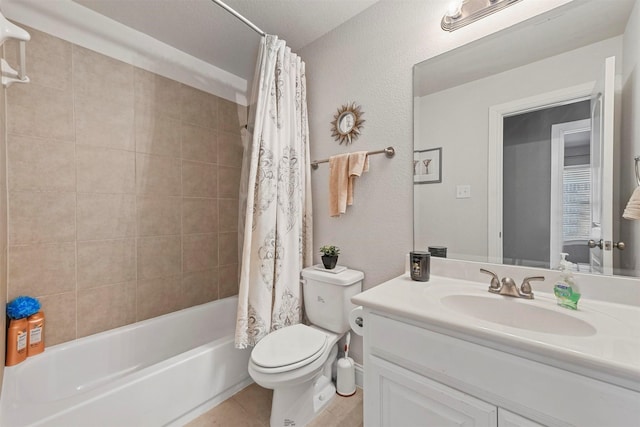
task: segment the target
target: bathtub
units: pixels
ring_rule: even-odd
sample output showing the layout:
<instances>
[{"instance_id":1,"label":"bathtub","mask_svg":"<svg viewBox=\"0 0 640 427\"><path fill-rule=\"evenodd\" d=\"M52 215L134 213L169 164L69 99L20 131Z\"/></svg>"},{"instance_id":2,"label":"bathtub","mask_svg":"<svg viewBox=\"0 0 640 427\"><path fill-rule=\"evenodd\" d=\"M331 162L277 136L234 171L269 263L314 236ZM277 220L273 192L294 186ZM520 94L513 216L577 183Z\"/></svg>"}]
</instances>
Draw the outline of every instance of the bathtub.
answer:
<instances>
[{"instance_id":1,"label":"bathtub","mask_svg":"<svg viewBox=\"0 0 640 427\"><path fill-rule=\"evenodd\" d=\"M107 426L111 427L146 426L181 426L253 382L248 375L249 350L235 350L233 343L237 297L230 297L48 348L43 354L32 357L17 366L5 368L3 387L0 403L0 427L34 426Z\"/></svg>"}]
</instances>

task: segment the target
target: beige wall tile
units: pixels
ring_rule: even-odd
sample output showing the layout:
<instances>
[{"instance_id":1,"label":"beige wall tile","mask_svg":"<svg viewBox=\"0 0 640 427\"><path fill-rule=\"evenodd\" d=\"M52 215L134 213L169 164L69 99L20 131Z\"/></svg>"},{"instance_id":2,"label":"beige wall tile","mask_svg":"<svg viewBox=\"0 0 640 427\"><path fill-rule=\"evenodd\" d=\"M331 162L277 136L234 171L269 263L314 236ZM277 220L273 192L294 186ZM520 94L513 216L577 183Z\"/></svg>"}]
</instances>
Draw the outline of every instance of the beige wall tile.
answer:
<instances>
[{"instance_id":1,"label":"beige wall tile","mask_svg":"<svg viewBox=\"0 0 640 427\"><path fill-rule=\"evenodd\" d=\"M73 44L73 85L76 93L100 101L108 102L126 100L133 108L134 80L134 67L121 61Z\"/></svg>"},{"instance_id":2,"label":"beige wall tile","mask_svg":"<svg viewBox=\"0 0 640 427\"><path fill-rule=\"evenodd\" d=\"M244 150L241 137L240 135L227 132L218 131L218 165L231 166L241 168L242 166L243 154Z\"/></svg>"},{"instance_id":3,"label":"beige wall tile","mask_svg":"<svg viewBox=\"0 0 640 427\"><path fill-rule=\"evenodd\" d=\"M156 156L154 155L136 154L136 170L137 190L138 194L156 194L160 195L177 196L181 195L181 163L179 159L175 158Z\"/></svg>"},{"instance_id":4,"label":"beige wall tile","mask_svg":"<svg viewBox=\"0 0 640 427\"><path fill-rule=\"evenodd\" d=\"M84 97L78 95L75 100L76 112L76 140L78 144L119 149L133 151L135 147L134 132L134 120L132 100L118 102L102 100L91 95Z\"/></svg>"},{"instance_id":5,"label":"beige wall tile","mask_svg":"<svg viewBox=\"0 0 640 427\"><path fill-rule=\"evenodd\" d=\"M182 286L184 308L212 301L218 299L218 274L216 269L211 270L183 273Z\"/></svg>"},{"instance_id":6,"label":"beige wall tile","mask_svg":"<svg viewBox=\"0 0 640 427\"><path fill-rule=\"evenodd\" d=\"M223 233L218 233L218 240L219 264L221 265L238 264L238 245L237 232L227 232Z\"/></svg>"},{"instance_id":7,"label":"beige wall tile","mask_svg":"<svg viewBox=\"0 0 640 427\"><path fill-rule=\"evenodd\" d=\"M218 199L218 207L219 227L219 231L223 232L228 231L237 231L238 227L239 206L238 203L239 203L237 199Z\"/></svg>"},{"instance_id":8,"label":"beige wall tile","mask_svg":"<svg viewBox=\"0 0 640 427\"><path fill-rule=\"evenodd\" d=\"M105 286L89 289L82 289L78 291L77 303L78 329L77 334L79 338L118 327L135 322L136 313L136 281Z\"/></svg>"},{"instance_id":9,"label":"beige wall tile","mask_svg":"<svg viewBox=\"0 0 640 427\"><path fill-rule=\"evenodd\" d=\"M193 235L183 235L183 271L187 272L207 270L212 268L218 265L218 243L217 234L197 234Z\"/></svg>"},{"instance_id":10,"label":"beige wall tile","mask_svg":"<svg viewBox=\"0 0 640 427\"><path fill-rule=\"evenodd\" d=\"M137 196L137 236L146 236L172 235L181 233L181 197Z\"/></svg>"},{"instance_id":11,"label":"beige wall tile","mask_svg":"<svg viewBox=\"0 0 640 427\"><path fill-rule=\"evenodd\" d=\"M134 69L135 98L136 112L140 111L149 112L156 112L174 119L180 119L180 108L181 84L177 82L150 72L139 68Z\"/></svg>"},{"instance_id":12,"label":"beige wall tile","mask_svg":"<svg viewBox=\"0 0 640 427\"><path fill-rule=\"evenodd\" d=\"M38 298L41 303L45 318L46 323L45 330L45 346L51 346L72 340L76 338L76 292L67 292L65 293L57 294Z\"/></svg>"},{"instance_id":13,"label":"beige wall tile","mask_svg":"<svg viewBox=\"0 0 640 427\"><path fill-rule=\"evenodd\" d=\"M78 232L77 237L79 241L88 240L99 240L135 236L136 224L136 196L132 195L108 194L91 194L77 193L77 222Z\"/></svg>"},{"instance_id":14,"label":"beige wall tile","mask_svg":"<svg viewBox=\"0 0 640 427\"><path fill-rule=\"evenodd\" d=\"M75 220L75 193L49 192L14 192L9 194L9 240L11 245L29 244L27 243L66 242L75 240L76 235Z\"/></svg>"},{"instance_id":15,"label":"beige wall tile","mask_svg":"<svg viewBox=\"0 0 640 427\"><path fill-rule=\"evenodd\" d=\"M183 308L182 297L181 275L144 280L138 280L136 301L137 307L137 321L143 320L162 315Z\"/></svg>"},{"instance_id":16,"label":"beige wall tile","mask_svg":"<svg viewBox=\"0 0 640 427\"><path fill-rule=\"evenodd\" d=\"M218 267L219 291L219 298L225 298L231 296L237 295L239 286L239 279L238 264L231 264Z\"/></svg>"},{"instance_id":17,"label":"beige wall tile","mask_svg":"<svg viewBox=\"0 0 640 427\"><path fill-rule=\"evenodd\" d=\"M103 148L82 146L77 146L77 186L78 192L91 193L135 193L135 187L136 167L135 160L135 153L127 151Z\"/></svg>"},{"instance_id":18,"label":"beige wall tile","mask_svg":"<svg viewBox=\"0 0 640 427\"><path fill-rule=\"evenodd\" d=\"M201 127L187 124L183 124L181 128L182 154L183 159L200 161L204 162L213 163L217 163L217 133L215 129Z\"/></svg>"},{"instance_id":19,"label":"beige wall tile","mask_svg":"<svg viewBox=\"0 0 640 427\"><path fill-rule=\"evenodd\" d=\"M205 197L212 198L216 196L217 192L217 166L206 163L187 161L182 160L182 195L186 197Z\"/></svg>"},{"instance_id":20,"label":"beige wall tile","mask_svg":"<svg viewBox=\"0 0 640 427\"><path fill-rule=\"evenodd\" d=\"M239 187L241 172L240 168L222 166L218 166L218 197L223 198L239 198Z\"/></svg>"},{"instance_id":21,"label":"beige wall tile","mask_svg":"<svg viewBox=\"0 0 640 427\"><path fill-rule=\"evenodd\" d=\"M42 296L74 291L76 286L76 251L75 242L54 244L41 244L22 246L11 246L9 254L9 283L8 296L10 300L21 295Z\"/></svg>"},{"instance_id":22,"label":"beige wall tile","mask_svg":"<svg viewBox=\"0 0 640 427\"><path fill-rule=\"evenodd\" d=\"M176 157L180 157L181 153L181 128L180 121L154 111L149 112L145 111L139 111L136 106L135 119L135 146L137 152L148 153Z\"/></svg>"},{"instance_id":23,"label":"beige wall tile","mask_svg":"<svg viewBox=\"0 0 640 427\"><path fill-rule=\"evenodd\" d=\"M76 187L75 174L75 146L71 143L55 143L36 138L13 135L9 135L8 142L9 189L14 190L41 190L74 191Z\"/></svg>"},{"instance_id":24,"label":"beige wall tile","mask_svg":"<svg viewBox=\"0 0 640 427\"><path fill-rule=\"evenodd\" d=\"M24 24L18 24L29 32L31 38L27 45L26 56L28 77L31 83L56 89L63 90L69 90L71 87L71 59L72 45L68 42L56 37L23 25ZM18 64L18 55L17 50L18 42L14 40L8 40L5 44L5 57L10 64Z\"/></svg>"},{"instance_id":25,"label":"beige wall tile","mask_svg":"<svg viewBox=\"0 0 640 427\"><path fill-rule=\"evenodd\" d=\"M134 150L134 134L133 129L134 119L133 66L81 47L73 46L73 78L76 119L76 135L78 144L106 147L128 150Z\"/></svg>"},{"instance_id":26,"label":"beige wall tile","mask_svg":"<svg viewBox=\"0 0 640 427\"><path fill-rule=\"evenodd\" d=\"M217 104L218 98L215 96L185 85L181 85L181 116L183 123L192 124L215 129L217 126Z\"/></svg>"},{"instance_id":27,"label":"beige wall tile","mask_svg":"<svg viewBox=\"0 0 640 427\"><path fill-rule=\"evenodd\" d=\"M191 234L216 232L218 228L217 207L217 199L191 198L183 198L182 205L182 226L183 234Z\"/></svg>"},{"instance_id":28,"label":"beige wall tile","mask_svg":"<svg viewBox=\"0 0 640 427\"><path fill-rule=\"evenodd\" d=\"M218 129L228 132L231 132L239 135L242 127L246 122L246 108L235 103L221 98L218 98Z\"/></svg>"},{"instance_id":29,"label":"beige wall tile","mask_svg":"<svg viewBox=\"0 0 640 427\"><path fill-rule=\"evenodd\" d=\"M135 280L136 278L136 256L135 239L108 240L78 242L78 255L77 259L78 267L77 271L78 277L78 288L90 288L108 284L112 284Z\"/></svg>"},{"instance_id":30,"label":"beige wall tile","mask_svg":"<svg viewBox=\"0 0 640 427\"><path fill-rule=\"evenodd\" d=\"M69 141L75 141L74 114L72 94L71 90L59 90L31 83L26 85L15 84L7 94L7 123L8 133L41 137Z\"/></svg>"},{"instance_id":31,"label":"beige wall tile","mask_svg":"<svg viewBox=\"0 0 640 427\"><path fill-rule=\"evenodd\" d=\"M148 279L178 275L181 273L181 236L164 236L158 237L139 238L137 241L137 259L138 279Z\"/></svg>"}]
</instances>

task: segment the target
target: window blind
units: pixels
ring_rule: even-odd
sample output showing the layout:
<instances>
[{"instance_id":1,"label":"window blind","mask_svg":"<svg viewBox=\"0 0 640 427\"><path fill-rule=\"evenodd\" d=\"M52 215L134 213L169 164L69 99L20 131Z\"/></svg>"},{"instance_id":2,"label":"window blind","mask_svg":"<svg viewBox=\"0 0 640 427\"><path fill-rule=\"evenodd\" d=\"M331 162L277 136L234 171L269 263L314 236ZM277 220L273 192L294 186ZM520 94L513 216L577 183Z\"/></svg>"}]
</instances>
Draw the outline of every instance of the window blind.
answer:
<instances>
[{"instance_id":1,"label":"window blind","mask_svg":"<svg viewBox=\"0 0 640 427\"><path fill-rule=\"evenodd\" d=\"M565 166L563 173L563 241L580 240L589 240L591 231L591 176L590 165L585 165Z\"/></svg>"}]
</instances>

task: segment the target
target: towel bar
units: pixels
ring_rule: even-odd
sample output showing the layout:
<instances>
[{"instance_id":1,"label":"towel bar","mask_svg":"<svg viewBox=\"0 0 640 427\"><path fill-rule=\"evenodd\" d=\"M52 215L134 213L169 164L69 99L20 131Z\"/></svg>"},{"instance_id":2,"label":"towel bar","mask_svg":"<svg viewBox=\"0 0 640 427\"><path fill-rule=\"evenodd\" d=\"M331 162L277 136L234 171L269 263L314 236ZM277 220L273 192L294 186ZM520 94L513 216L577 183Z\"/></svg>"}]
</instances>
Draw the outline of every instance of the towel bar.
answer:
<instances>
[{"instance_id":1,"label":"towel bar","mask_svg":"<svg viewBox=\"0 0 640 427\"><path fill-rule=\"evenodd\" d=\"M369 151L367 154L369 155L380 154L384 153L388 159L394 157L395 153L395 149L391 146L384 149L375 151ZM316 160L311 162L311 166L315 171L318 167L318 163L328 163L330 159L323 159L321 160Z\"/></svg>"}]
</instances>

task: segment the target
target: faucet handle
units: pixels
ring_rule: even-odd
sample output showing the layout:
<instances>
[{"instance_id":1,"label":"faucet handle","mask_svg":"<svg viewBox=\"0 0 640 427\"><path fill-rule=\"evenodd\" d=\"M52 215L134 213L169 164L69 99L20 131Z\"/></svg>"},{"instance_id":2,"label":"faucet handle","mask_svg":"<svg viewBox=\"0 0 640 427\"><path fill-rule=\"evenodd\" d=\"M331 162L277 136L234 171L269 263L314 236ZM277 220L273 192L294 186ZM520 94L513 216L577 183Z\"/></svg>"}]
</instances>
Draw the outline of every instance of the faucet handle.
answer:
<instances>
[{"instance_id":1,"label":"faucet handle","mask_svg":"<svg viewBox=\"0 0 640 427\"><path fill-rule=\"evenodd\" d=\"M491 291L498 291L501 287L500 281L498 277L494 272L484 269L480 268L480 272L492 276L492 277L489 289Z\"/></svg>"},{"instance_id":2,"label":"faucet handle","mask_svg":"<svg viewBox=\"0 0 640 427\"><path fill-rule=\"evenodd\" d=\"M533 299L533 294L531 286L530 281L544 281L546 277L542 276L530 276L532 277L527 277L523 279L520 290L522 295L527 298Z\"/></svg>"}]
</instances>

